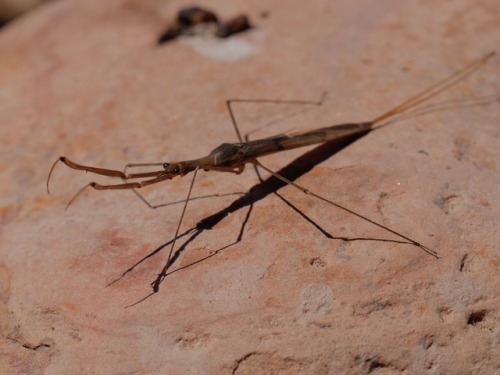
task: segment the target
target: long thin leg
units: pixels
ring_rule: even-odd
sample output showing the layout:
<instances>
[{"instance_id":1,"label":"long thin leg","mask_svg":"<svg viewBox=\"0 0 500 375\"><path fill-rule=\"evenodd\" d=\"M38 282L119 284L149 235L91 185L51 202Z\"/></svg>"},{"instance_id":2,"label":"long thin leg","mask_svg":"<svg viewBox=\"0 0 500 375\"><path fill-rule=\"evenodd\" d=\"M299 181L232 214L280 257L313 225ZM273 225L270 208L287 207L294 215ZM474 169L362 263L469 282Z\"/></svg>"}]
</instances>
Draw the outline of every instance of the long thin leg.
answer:
<instances>
[{"instance_id":1,"label":"long thin leg","mask_svg":"<svg viewBox=\"0 0 500 375\"><path fill-rule=\"evenodd\" d=\"M255 165L265 170L277 178L290 185L296 188L306 194L312 196L330 204L334 206L358 217L369 222L374 225L386 230L395 235L408 241L412 244L420 248L429 254L436 258L440 258L439 254L433 250L406 236L360 214L328 199L316 194L309 190L299 185L294 182L289 180L284 177L261 164L256 158L253 162Z\"/></svg>"},{"instance_id":2,"label":"long thin leg","mask_svg":"<svg viewBox=\"0 0 500 375\"><path fill-rule=\"evenodd\" d=\"M243 142L244 140L241 134L237 125L232 105L234 103L264 103L287 104L310 105L314 105L318 106L322 105L326 96L326 92L324 92L318 101L293 100L259 99L231 99L226 101L226 105L230 115L231 120L239 141Z\"/></svg>"},{"instance_id":3,"label":"long thin leg","mask_svg":"<svg viewBox=\"0 0 500 375\"><path fill-rule=\"evenodd\" d=\"M176 241L186 210L191 194L194 184L197 173L199 169L198 166L194 171L193 177L191 182L185 202L178 224L172 243L165 265L154 282L152 284L153 290L155 293L159 291L159 286L166 276L167 271L170 266L170 261Z\"/></svg>"}]
</instances>

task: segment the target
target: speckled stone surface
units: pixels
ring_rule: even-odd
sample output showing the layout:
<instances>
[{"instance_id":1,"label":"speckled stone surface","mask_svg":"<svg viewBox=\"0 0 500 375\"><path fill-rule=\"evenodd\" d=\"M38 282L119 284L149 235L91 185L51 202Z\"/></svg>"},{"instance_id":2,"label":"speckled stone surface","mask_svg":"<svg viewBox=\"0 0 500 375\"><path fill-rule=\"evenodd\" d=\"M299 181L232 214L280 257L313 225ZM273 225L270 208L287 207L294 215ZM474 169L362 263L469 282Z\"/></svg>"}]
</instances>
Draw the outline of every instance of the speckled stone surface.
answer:
<instances>
[{"instance_id":1,"label":"speckled stone surface","mask_svg":"<svg viewBox=\"0 0 500 375\"><path fill-rule=\"evenodd\" d=\"M175 249L180 251L159 292L132 307L124 308L150 295L150 283L163 267L182 207L180 203L151 210L130 191L86 191L65 211L66 203L89 181L121 183L57 165L51 181L51 195L45 192L45 180L51 164L60 154L87 165L118 169L130 162L167 162L201 157L223 142L237 142L224 102L231 98L318 100L325 90L328 94L322 106L238 104L236 112L241 132L254 138L373 118L499 46L499 1L310 1L211 1L204 4L226 19L240 13L248 14L255 29L221 41L206 37L183 37L159 47L154 43L179 8L188 4L177 1L53 1L7 26L0 35L0 374L492 374L500 372L499 277L499 103L491 99L500 92L500 57L432 102L445 104L383 127L338 152L310 147L260 159L275 171L288 166L299 184L439 251L439 261L382 229L291 188L260 181L250 166L242 175L200 172L192 196L211 196L190 201ZM154 205L184 200L191 178L185 177L143 189L143 193Z\"/></svg>"}]
</instances>

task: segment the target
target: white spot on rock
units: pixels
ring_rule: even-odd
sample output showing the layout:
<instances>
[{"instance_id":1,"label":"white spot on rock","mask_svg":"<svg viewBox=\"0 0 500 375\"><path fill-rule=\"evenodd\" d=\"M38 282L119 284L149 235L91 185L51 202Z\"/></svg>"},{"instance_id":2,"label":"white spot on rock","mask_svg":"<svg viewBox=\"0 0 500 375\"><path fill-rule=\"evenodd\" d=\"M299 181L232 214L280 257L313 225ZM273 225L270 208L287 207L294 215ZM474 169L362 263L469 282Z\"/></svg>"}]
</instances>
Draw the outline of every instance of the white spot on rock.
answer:
<instances>
[{"instance_id":1,"label":"white spot on rock","mask_svg":"<svg viewBox=\"0 0 500 375\"><path fill-rule=\"evenodd\" d=\"M322 323L324 319L322 319L332 311L335 298L332 290L329 286L324 284L315 283L308 285L302 289L300 297L299 308L298 314L300 319L306 323Z\"/></svg>"}]
</instances>

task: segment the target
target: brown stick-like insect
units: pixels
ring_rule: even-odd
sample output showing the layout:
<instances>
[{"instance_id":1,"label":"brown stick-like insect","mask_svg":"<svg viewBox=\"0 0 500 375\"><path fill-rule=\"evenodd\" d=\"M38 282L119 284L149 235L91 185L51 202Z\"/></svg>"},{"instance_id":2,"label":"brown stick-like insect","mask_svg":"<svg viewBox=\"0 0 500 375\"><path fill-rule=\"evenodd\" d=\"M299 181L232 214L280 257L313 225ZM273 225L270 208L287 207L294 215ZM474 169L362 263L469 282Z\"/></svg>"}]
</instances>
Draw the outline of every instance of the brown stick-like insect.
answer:
<instances>
[{"instance_id":1,"label":"brown stick-like insect","mask_svg":"<svg viewBox=\"0 0 500 375\"><path fill-rule=\"evenodd\" d=\"M192 190L198 170L226 172L238 174L243 172L247 163L252 164L265 170L272 175L290 185L333 206L348 212L384 229L418 247L436 258L440 257L438 253L426 246L402 234L338 204L328 199L318 195L262 165L257 158L282 151L322 143L337 141L341 142L356 137L360 137L382 126L383 122L405 112L434 97L457 83L481 67L494 56L496 52L491 52L461 70L370 121L329 126L297 134L281 135L245 142L239 133L230 103L246 100L237 100L227 101L227 106L240 142L236 143L223 143L204 157L197 159L172 163L151 163L127 164L123 171L99 168L78 164L63 156L59 157L52 165L47 178L47 189L49 193L49 180L56 165L59 161L71 168L110 177L117 177L124 181L139 180L134 182L128 182L112 185L104 185L94 182L87 184L69 201L68 206L87 188L91 187L97 190L132 189L137 189L194 172L188 193L165 266L152 284L154 292L159 291L159 286L167 274L173 250ZM161 170L139 173L126 173L129 167L162 166ZM290 101L278 101L279 103L312 104L321 104L322 99L318 102ZM252 102L277 102L269 100L256 100Z\"/></svg>"}]
</instances>

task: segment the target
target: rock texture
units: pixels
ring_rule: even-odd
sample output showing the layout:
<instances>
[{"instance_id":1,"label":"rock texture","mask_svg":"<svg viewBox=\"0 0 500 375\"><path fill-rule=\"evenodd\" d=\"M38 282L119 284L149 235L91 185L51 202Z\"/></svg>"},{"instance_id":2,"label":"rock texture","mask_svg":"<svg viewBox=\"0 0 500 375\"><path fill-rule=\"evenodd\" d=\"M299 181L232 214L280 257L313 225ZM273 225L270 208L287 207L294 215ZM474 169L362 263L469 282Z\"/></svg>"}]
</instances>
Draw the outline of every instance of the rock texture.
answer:
<instances>
[{"instance_id":1,"label":"rock texture","mask_svg":"<svg viewBox=\"0 0 500 375\"><path fill-rule=\"evenodd\" d=\"M151 294L150 284L164 265L182 207L181 203L150 209L130 191L86 191L65 211L69 199L89 181L118 182L57 165L51 181L51 195L45 192L45 180L52 162L61 154L87 165L118 169L130 162L175 161L203 156L221 143L237 141L224 102L230 98L318 100L325 90L329 94L322 106L290 106L283 104L238 104L235 109L241 131L253 138L373 118L500 45L499 1L321 1L211 1L206 4L222 18L246 12L255 28L222 41L202 36L181 38L158 47L155 41L181 6L191 5L179 1L53 1L7 26L0 34L0 374L492 374L500 372L499 277L499 160L500 112L498 104L500 57L434 101L445 104L383 127L336 153L313 146L261 159L276 171L288 166L299 184L429 246L443 257L438 260L380 228L301 193L292 187L260 181L250 166L241 176L200 172L192 196L210 196L190 202L176 245L177 257L158 293L126 309ZM155 206L184 199L191 179L187 176L141 191Z\"/></svg>"}]
</instances>

